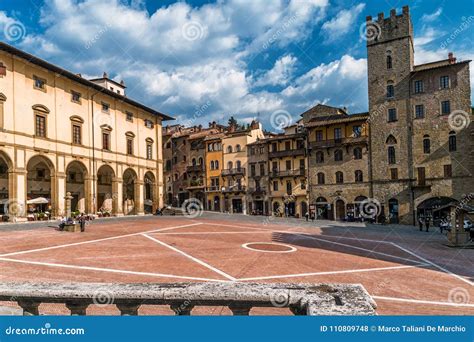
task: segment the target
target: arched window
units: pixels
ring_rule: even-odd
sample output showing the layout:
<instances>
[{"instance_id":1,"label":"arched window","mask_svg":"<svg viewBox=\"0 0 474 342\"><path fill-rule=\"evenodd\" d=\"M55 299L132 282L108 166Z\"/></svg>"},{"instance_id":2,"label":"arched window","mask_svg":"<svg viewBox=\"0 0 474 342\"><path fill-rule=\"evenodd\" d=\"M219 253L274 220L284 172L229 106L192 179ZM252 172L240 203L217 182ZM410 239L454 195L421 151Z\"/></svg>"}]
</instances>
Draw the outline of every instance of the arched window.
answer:
<instances>
[{"instance_id":1,"label":"arched window","mask_svg":"<svg viewBox=\"0 0 474 342\"><path fill-rule=\"evenodd\" d=\"M232 153L233 151L232 146L228 146L227 149L227 153Z\"/></svg>"},{"instance_id":2,"label":"arched window","mask_svg":"<svg viewBox=\"0 0 474 342\"><path fill-rule=\"evenodd\" d=\"M200 164L198 165L203 165L203 159L204 158L200 157L198 163Z\"/></svg>"},{"instance_id":3,"label":"arched window","mask_svg":"<svg viewBox=\"0 0 474 342\"><path fill-rule=\"evenodd\" d=\"M388 81L387 83L386 90L387 90L386 95L387 98L393 98L394 96L394 85L392 81Z\"/></svg>"},{"instance_id":4,"label":"arched window","mask_svg":"<svg viewBox=\"0 0 474 342\"><path fill-rule=\"evenodd\" d=\"M430 139L429 135L424 135L423 140L423 151L425 154L429 154L430 152Z\"/></svg>"},{"instance_id":5,"label":"arched window","mask_svg":"<svg viewBox=\"0 0 474 342\"><path fill-rule=\"evenodd\" d=\"M387 69L392 69L392 58L389 54L386 58Z\"/></svg>"},{"instance_id":6,"label":"arched window","mask_svg":"<svg viewBox=\"0 0 474 342\"><path fill-rule=\"evenodd\" d=\"M363 172L360 170L356 170L355 173L355 182L363 182Z\"/></svg>"},{"instance_id":7,"label":"arched window","mask_svg":"<svg viewBox=\"0 0 474 342\"><path fill-rule=\"evenodd\" d=\"M343 172L339 171L335 174L336 179L336 183L338 184L342 184L344 181Z\"/></svg>"},{"instance_id":8,"label":"arched window","mask_svg":"<svg viewBox=\"0 0 474 342\"><path fill-rule=\"evenodd\" d=\"M353 151L354 159L362 159L362 148L358 147L355 147Z\"/></svg>"},{"instance_id":9,"label":"arched window","mask_svg":"<svg viewBox=\"0 0 474 342\"><path fill-rule=\"evenodd\" d=\"M214 170L215 166L215 165L214 161L211 161L210 164L210 169L213 170Z\"/></svg>"},{"instance_id":10,"label":"arched window","mask_svg":"<svg viewBox=\"0 0 474 342\"><path fill-rule=\"evenodd\" d=\"M342 161L343 159L343 151L341 149L337 149L334 153L334 160L337 161Z\"/></svg>"},{"instance_id":11,"label":"arched window","mask_svg":"<svg viewBox=\"0 0 474 342\"><path fill-rule=\"evenodd\" d=\"M236 167L237 169L241 169L241 161L236 161Z\"/></svg>"},{"instance_id":12,"label":"arched window","mask_svg":"<svg viewBox=\"0 0 474 342\"><path fill-rule=\"evenodd\" d=\"M233 164L232 161L229 161L227 165L227 167L229 170L233 168Z\"/></svg>"},{"instance_id":13,"label":"arched window","mask_svg":"<svg viewBox=\"0 0 474 342\"><path fill-rule=\"evenodd\" d=\"M391 134L387 137L386 142L386 144L390 145L394 145L398 143L397 142L396 138L392 135Z\"/></svg>"},{"instance_id":14,"label":"arched window","mask_svg":"<svg viewBox=\"0 0 474 342\"><path fill-rule=\"evenodd\" d=\"M236 146L236 152L240 152L241 151L241 147L238 143Z\"/></svg>"},{"instance_id":15,"label":"arched window","mask_svg":"<svg viewBox=\"0 0 474 342\"><path fill-rule=\"evenodd\" d=\"M316 154L316 163L324 163L324 153L321 151L317 151Z\"/></svg>"},{"instance_id":16,"label":"arched window","mask_svg":"<svg viewBox=\"0 0 474 342\"><path fill-rule=\"evenodd\" d=\"M389 146L388 149L388 163L391 164L396 164L396 160L395 147L393 146Z\"/></svg>"},{"instance_id":17,"label":"arched window","mask_svg":"<svg viewBox=\"0 0 474 342\"><path fill-rule=\"evenodd\" d=\"M456 143L457 143L456 133L453 131L452 130L449 134L449 139L448 143L449 147L449 151L452 152L456 151L457 149Z\"/></svg>"},{"instance_id":18,"label":"arched window","mask_svg":"<svg viewBox=\"0 0 474 342\"><path fill-rule=\"evenodd\" d=\"M317 180L318 184L325 184L325 177L324 173L320 172L317 175Z\"/></svg>"},{"instance_id":19,"label":"arched window","mask_svg":"<svg viewBox=\"0 0 474 342\"><path fill-rule=\"evenodd\" d=\"M208 146L208 150L209 152L213 151L213 144L209 144Z\"/></svg>"}]
</instances>

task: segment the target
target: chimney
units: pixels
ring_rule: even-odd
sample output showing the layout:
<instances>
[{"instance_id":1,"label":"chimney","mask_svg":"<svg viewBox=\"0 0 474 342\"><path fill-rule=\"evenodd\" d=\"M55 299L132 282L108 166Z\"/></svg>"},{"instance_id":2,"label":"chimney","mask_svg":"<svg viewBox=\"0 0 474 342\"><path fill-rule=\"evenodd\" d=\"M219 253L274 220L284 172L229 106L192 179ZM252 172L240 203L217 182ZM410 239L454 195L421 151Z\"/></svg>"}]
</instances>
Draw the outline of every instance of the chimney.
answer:
<instances>
[{"instance_id":1,"label":"chimney","mask_svg":"<svg viewBox=\"0 0 474 342\"><path fill-rule=\"evenodd\" d=\"M395 18L396 14L396 9L391 9L390 12L390 16L391 18Z\"/></svg>"},{"instance_id":2,"label":"chimney","mask_svg":"<svg viewBox=\"0 0 474 342\"><path fill-rule=\"evenodd\" d=\"M384 20L384 13L382 12L383 13L378 13L378 20L379 22Z\"/></svg>"},{"instance_id":3,"label":"chimney","mask_svg":"<svg viewBox=\"0 0 474 342\"><path fill-rule=\"evenodd\" d=\"M409 6L404 6L403 5L402 10L403 15L408 15L409 13Z\"/></svg>"},{"instance_id":4,"label":"chimney","mask_svg":"<svg viewBox=\"0 0 474 342\"><path fill-rule=\"evenodd\" d=\"M103 78L108 78L108 76L107 72L104 72L103 74Z\"/></svg>"},{"instance_id":5,"label":"chimney","mask_svg":"<svg viewBox=\"0 0 474 342\"><path fill-rule=\"evenodd\" d=\"M366 16L366 22L368 22L372 21L372 16Z\"/></svg>"},{"instance_id":6,"label":"chimney","mask_svg":"<svg viewBox=\"0 0 474 342\"><path fill-rule=\"evenodd\" d=\"M448 54L449 64L453 64L456 63L456 58L454 56L453 52L449 52Z\"/></svg>"}]
</instances>

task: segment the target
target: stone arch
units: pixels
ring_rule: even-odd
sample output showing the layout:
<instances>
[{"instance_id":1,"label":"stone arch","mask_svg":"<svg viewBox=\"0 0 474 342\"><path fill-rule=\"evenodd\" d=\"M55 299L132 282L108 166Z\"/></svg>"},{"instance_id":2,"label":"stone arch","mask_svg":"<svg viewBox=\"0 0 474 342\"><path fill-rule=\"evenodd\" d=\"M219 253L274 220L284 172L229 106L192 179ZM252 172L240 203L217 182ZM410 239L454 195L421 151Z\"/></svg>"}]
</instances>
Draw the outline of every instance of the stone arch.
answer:
<instances>
[{"instance_id":1,"label":"stone arch","mask_svg":"<svg viewBox=\"0 0 474 342\"><path fill-rule=\"evenodd\" d=\"M146 171L144 177L144 192L143 190L144 198L144 209L145 213L153 213L156 209L158 204L157 199L155 187L156 187L156 178L152 171Z\"/></svg>"},{"instance_id":2,"label":"stone arch","mask_svg":"<svg viewBox=\"0 0 474 342\"><path fill-rule=\"evenodd\" d=\"M123 211L125 215L135 215L138 211L137 203L139 200L139 192L137 188L138 182L137 172L132 168L127 168L123 173Z\"/></svg>"},{"instance_id":3,"label":"stone arch","mask_svg":"<svg viewBox=\"0 0 474 342\"><path fill-rule=\"evenodd\" d=\"M343 198L339 197L335 199L334 204L335 212L334 212L336 221L337 220L344 220L346 215L346 202Z\"/></svg>"},{"instance_id":4,"label":"stone arch","mask_svg":"<svg viewBox=\"0 0 474 342\"><path fill-rule=\"evenodd\" d=\"M97 195L97 207L98 211L106 215L110 215L117 212L117 205L118 197L117 190L114 186L115 181L115 171L111 166L107 164L102 164L99 168L97 172L97 187L96 191Z\"/></svg>"},{"instance_id":5,"label":"stone arch","mask_svg":"<svg viewBox=\"0 0 474 342\"><path fill-rule=\"evenodd\" d=\"M66 180L65 185L66 189L65 193L71 193L72 198L71 201L71 211L79 211L82 213L90 213L90 185L89 174L86 166L80 161L74 160L69 163L66 168Z\"/></svg>"},{"instance_id":6,"label":"stone arch","mask_svg":"<svg viewBox=\"0 0 474 342\"><path fill-rule=\"evenodd\" d=\"M5 207L5 205L10 198L15 198L15 193L14 180L11 174L13 169L13 163L11 159L6 152L0 150L0 214L5 214L8 212L8 208Z\"/></svg>"},{"instance_id":7,"label":"stone arch","mask_svg":"<svg viewBox=\"0 0 474 342\"><path fill-rule=\"evenodd\" d=\"M26 169L27 171L25 195L27 202L27 210L38 218L46 216L54 217L58 215L57 181L55 173L55 168L53 162L45 155L38 154L33 156L28 160ZM40 198L44 198L48 203L34 204L28 204L28 201Z\"/></svg>"}]
</instances>

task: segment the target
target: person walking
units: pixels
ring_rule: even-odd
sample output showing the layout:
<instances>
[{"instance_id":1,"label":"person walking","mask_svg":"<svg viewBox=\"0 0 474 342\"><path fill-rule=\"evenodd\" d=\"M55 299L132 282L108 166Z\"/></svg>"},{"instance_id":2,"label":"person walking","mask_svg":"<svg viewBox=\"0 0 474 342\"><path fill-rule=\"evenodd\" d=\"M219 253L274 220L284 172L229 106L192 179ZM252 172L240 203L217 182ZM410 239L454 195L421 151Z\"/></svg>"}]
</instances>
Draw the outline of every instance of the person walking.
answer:
<instances>
[{"instance_id":1,"label":"person walking","mask_svg":"<svg viewBox=\"0 0 474 342\"><path fill-rule=\"evenodd\" d=\"M422 231L423 229L423 218L420 216L419 215L418 222L419 226L419 230Z\"/></svg>"},{"instance_id":2,"label":"person walking","mask_svg":"<svg viewBox=\"0 0 474 342\"><path fill-rule=\"evenodd\" d=\"M428 215L425 220L425 222L426 232L430 231L429 230L430 222L430 218Z\"/></svg>"},{"instance_id":3,"label":"person walking","mask_svg":"<svg viewBox=\"0 0 474 342\"><path fill-rule=\"evenodd\" d=\"M79 221L81 232L85 232L85 229L86 221L85 217L82 213L80 217L79 216Z\"/></svg>"}]
</instances>

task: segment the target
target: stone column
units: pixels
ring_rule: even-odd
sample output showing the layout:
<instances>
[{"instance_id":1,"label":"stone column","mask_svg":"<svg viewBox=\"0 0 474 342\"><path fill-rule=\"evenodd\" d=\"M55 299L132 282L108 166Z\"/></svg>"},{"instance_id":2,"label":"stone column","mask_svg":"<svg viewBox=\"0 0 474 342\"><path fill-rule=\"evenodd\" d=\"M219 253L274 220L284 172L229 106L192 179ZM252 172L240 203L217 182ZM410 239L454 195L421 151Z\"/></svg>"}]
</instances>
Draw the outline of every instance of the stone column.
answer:
<instances>
[{"instance_id":1,"label":"stone column","mask_svg":"<svg viewBox=\"0 0 474 342\"><path fill-rule=\"evenodd\" d=\"M134 210L134 214L139 215L144 215L144 183L145 182L136 180L134 184Z\"/></svg>"},{"instance_id":2,"label":"stone column","mask_svg":"<svg viewBox=\"0 0 474 342\"><path fill-rule=\"evenodd\" d=\"M64 196L65 202L65 214L66 218L70 218L71 216L71 201L73 197L72 197L70 192L67 192L65 198Z\"/></svg>"},{"instance_id":3,"label":"stone column","mask_svg":"<svg viewBox=\"0 0 474 342\"><path fill-rule=\"evenodd\" d=\"M94 197L95 199L96 194L94 194L93 187L94 181L95 181L93 177L86 177L84 180L84 187L85 207L85 211L88 215L89 214L95 213L96 209L95 208Z\"/></svg>"},{"instance_id":4,"label":"stone column","mask_svg":"<svg viewBox=\"0 0 474 342\"><path fill-rule=\"evenodd\" d=\"M64 174L59 174L56 176L51 178L51 194L52 216L55 217L65 214L65 204L64 200L66 193L66 178Z\"/></svg>"},{"instance_id":5,"label":"stone column","mask_svg":"<svg viewBox=\"0 0 474 342\"><path fill-rule=\"evenodd\" d=\"M119 178L115 177L112 181L112 191L113 205L112 214L116 216L123 216L123 182L122 178Z\"/></svg>"},{"instance_id":6,"label":"stone column","mask_svg":"<svg viewBox=\"0 0 474 342\"><path fill-rule=\"evenodd\" d=\"M26 205L27 193L26 185L27 183L26 178L27 174L26 171L8 171L8 197L9 201L13 201L17 209L16 208L15 220L19 219L21 221L26 220L27 212L27 203ZM10 220L14 220L14 218L10 216Z\"/></svg>"}]
</instances>

